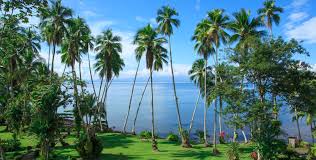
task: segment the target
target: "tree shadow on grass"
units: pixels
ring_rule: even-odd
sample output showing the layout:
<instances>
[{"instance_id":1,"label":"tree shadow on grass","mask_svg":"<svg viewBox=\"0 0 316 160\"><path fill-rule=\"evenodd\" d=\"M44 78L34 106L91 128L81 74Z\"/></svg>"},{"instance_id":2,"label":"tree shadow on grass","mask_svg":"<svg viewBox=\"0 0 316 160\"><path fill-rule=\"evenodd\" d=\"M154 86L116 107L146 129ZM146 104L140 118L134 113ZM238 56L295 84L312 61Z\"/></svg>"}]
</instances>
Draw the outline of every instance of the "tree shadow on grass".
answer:
<instances>
[{"instance_id":1,"label":"tree shadow on grass","mask_svg":"<svg viewBox=\"0 0 316 160\"><path fill-rule=\"evenodd\" d=\"M189 157L193 159L209 159L211 157L221 157L221 154L215 155L212 154L211 150L209 151L198 151L189 150L185 151L179 152L171 155L173 156L171 157L178 158L187 158Z\"/></svg>"},{"instance_id":2,"label":"tree shadow on grass","mask_svg":"<svg viewBox=\"0 0 316 160\"><path fill-rule=\"evenodd\" d=\"M102 154L100 157L100 159L116 160L127 160L134 159L138 159L137 157L124 155L125 154L119 153L121 154Z\"/></svg>"},{"instance_id":3,"label":"tree shadow on grass","mask_svg":"<svg viewBox=\"0 0 316 160\"><path fill-rule=\"evenodd\" d=\"M134 141L130 139L132 137L128 135L114 134L106 134L108 135L103 134L102 135L98 135L98 136L102 142L104 148L112 148L119 147L128 148L128 146L132 143L134 143Z\"/></svg>"}]
</instances>

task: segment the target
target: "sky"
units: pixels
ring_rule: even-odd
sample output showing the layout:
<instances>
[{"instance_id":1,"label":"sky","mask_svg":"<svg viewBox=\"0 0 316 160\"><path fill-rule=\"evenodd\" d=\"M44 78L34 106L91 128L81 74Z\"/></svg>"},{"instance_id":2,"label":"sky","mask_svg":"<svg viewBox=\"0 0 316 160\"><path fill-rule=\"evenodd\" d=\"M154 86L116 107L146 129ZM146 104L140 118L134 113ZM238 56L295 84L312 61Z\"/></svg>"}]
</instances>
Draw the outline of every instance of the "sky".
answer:
<instances>
[{"instance_id":1,"label":"sky","mask_svg":"<svg viewBox=\"0 0 316 160\"><path fill-rule=\"evenodd\" d=\"M208 11L217 8L222 8L231 17L232 13L236 12L243 8L250 10L252 16L257 16L257 9L262 7L264 0L63 0L62 4L73 9L75 17L79 16L84 18L90 27L94 36L99 34L106 29L111 28L115 34L122 37L123 50L122 54L125 64L124 70L120 73L120 77L115 81L130 81L133 79L137 65L134 54L135 47L132 43L134 35L138 29L148 24L153 26L157 26L155 20L157 10L164 5L168 5L175 8L179 13L179 18L181 22L180 27L176 29L171 39L173 55L173 60L175 75L177 82L189 82L188 71L195 59L200 58L193 48L194 44L191 40L196 24L203 19ZM284 13L281 14L281 23L277 26L273 25L273 32L274 36L280 36L288 40L292 38L302 41L302 45L310 52L311 57L301 56L294 57L303 60L309 63L316 69L316 0L276 0L277 5L284 8ZM171 79L170 66L165 66L163 70L154 74L154 81L165 82L170 82ZM139 75L138 81L142 81L146 80L148 76L148 72L145 68L144 60L142 60ZM89 80L89 74L87 57L83 56L83 78ZM60 55L56 56L56 71L61 73L64 65L60 61ZM48 51L47 46L43 43L41 54L44 58L48 57ZM38 23L38 18L31 18L30 23ZM95 52L90 52L90 56L93 64ZM100 79L95 73L94 79Z\"/></svg>"}]
</instances>

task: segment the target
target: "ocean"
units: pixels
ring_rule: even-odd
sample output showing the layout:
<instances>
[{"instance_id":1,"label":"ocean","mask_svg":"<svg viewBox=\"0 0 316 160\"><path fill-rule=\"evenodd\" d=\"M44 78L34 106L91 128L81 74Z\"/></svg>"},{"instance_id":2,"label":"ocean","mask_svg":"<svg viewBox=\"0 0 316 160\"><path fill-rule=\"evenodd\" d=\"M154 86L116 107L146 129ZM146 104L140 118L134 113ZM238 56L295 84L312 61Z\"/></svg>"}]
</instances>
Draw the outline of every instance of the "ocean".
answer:
<instances>
[{"instance_id":1,"label":"ocean","mask_svg":"<svg viewBox=\"0 0 316 160\"><path fill-rule=\"evenodd\" d=\"M166 136L169 132L177 133L178 127L175 101L173 92L172 83L154 83L154 102L155 124L156 133L162 137ZM109 126L116 130L122 131L126 114L127 112L132 86L132 82L113 82L109 90L106 104L107 106ZM176 83L176 87L178 96L182 122L184 128L189 128L189 125L194 107L199 94L196 86L192 83ZM136 124L136 132L138 133L145 130L151 130L151 101L150 86L149 84L145 93ZM285 105L280 112L280 119L282 122L282 128L285 134L282 137L297 136L298 134L296 123L292 121L292 115ZM146 84L147 83L136 83L131 108L129 119L127 125L127 131L131 132L136 111L143 90ZM192 133L195 133L196 130L203 130L203 118L204 106L203 99L200 99L197 109L193 126ZM307 141L311 141L310 127L306 125L304 118L299 121L301 130L302 138ZM214 108L210 105L207 115L207 123L208 135L212 135L213 131L213 119L214 121L213 112ZM232 135L232 131L225 123L225 116L223 119L223 129L227 134ZM98 91L100 83L95 82L96 88ZM92 94L91 83L88 87ZM240 135L240 140L242 140L241 131L238 131ZM248 138L249 136L249 130L248 132Z\"/></svg>"}]
</instances>

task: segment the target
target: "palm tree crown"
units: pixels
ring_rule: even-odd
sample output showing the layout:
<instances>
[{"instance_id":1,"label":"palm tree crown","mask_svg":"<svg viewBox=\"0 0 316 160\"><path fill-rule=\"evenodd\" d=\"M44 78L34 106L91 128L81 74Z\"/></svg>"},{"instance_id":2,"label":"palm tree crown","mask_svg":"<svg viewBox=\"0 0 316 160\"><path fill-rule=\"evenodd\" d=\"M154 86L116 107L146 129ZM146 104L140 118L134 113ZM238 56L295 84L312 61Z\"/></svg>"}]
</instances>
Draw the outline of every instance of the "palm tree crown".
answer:
<instances>
[{"instance_id":1,"label":"palm tree crown","mask_svg":"<svg viewBox=\"0 0 316 160\"><path fill-rule=\"evenodd\" d=\"M240 9L242 10L233 14L234 20L230 23L229 28L233 33L230 40L231 42L235 42L239 40L239 44L243 43L247 38L255 36L257 37L261 37L265 35L265 31L258 31L258 28L263 26L263 25L262 21L258 18L251 18L250 15L250 11L247 12L245 9Z\"/></svg>"},{"instance_id":2,"label":"palm tree crown","mask_svg":"<svg viewBox=\"0 0 316 160\"><path fill-rule=\"evenodd\" d=\"M120 71L122 70L125 65L123 60L120 56L121 51L122 53L121 37L119 36L114 35L111 29L107 29L107 30L102 32L102 35L99 35L96 40L96 46L95 50L97 51L97 57L96 55L97 62L95 65L95 70L99 73L100 77L101 77L105 76L107 81L109 81L112 79L113 75L118 76Z\"/></svg>"},{"instance_id":3,"label":"palm tree crown","mask_svg":"<svg viewBox=\"0 0 316 160\"><path fill-rule=\"evenodd\" d=\"M156 54L161 53L165 53L168 51L162 46L165 42L166 44L166 39L161 37L158 37L158 33L149 25L146 26L138 31L135 38L134 43L135 44L137 45L136 52L141 53L145 53L146 55L146 68L149 69L153 69L154 59L155 61L156 55Z\"/></svg>"},{"instance_id":4,"label":"palm tree crown","mask_svg":"<svg viewBox=\"0 0 316 160\"><path fill-rule=\"evenodd\" d=\"M169 36L173 34L173 26L177 27L177 29L180 25L180 21L177 19L172 17L177 16L178 16L178 12L174 9L168 6L163 6L162 8L158 10L157 15L157 16L156 20L158 24L158 28L159 32L165 35Z\"/></svg>"},{"instance_id":5,"label":"palm tree crown","mask_svg":"<svg viewBox=\"0 0 316 160\"><path fill-rule=\"evenodd\" d=\"M259 14L262 21L266 23L265 24L270 31L271 35L272 33L272 23L275 23L277 26L280 22L280 17L278 13L282 13L283 12L283 8L279 7L278 8L275 4L275 0L268 0L264 2L264 8L262 8L258 10L258 14Z\"/></svg>"}]
</instances>

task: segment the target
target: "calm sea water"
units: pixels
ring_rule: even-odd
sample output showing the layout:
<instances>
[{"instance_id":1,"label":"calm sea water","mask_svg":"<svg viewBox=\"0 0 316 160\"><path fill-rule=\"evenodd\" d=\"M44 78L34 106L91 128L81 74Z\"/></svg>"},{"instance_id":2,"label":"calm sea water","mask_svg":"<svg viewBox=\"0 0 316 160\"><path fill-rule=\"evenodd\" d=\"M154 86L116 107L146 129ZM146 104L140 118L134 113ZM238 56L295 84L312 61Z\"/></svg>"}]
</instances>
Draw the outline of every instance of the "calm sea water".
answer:
<instances>
[{"instance_id":1,"label":"calm sea water","mask_svg":"<svg viewBox=\"0 0 316 160\"><path fill-rule=\"evenodd\" d=\"M172 83L154 83L154 106L156 131L159 136L164 136L171 132L177 133L177 124L176 107L173 94ZM122 130L127 110L132 87L132 83L114 82L111 86L109 90L107 101L108 119L110 127L116 130ZM188 128L193 110L198 96L198 89L191 83L176 83L177 93L179 98L181 117L184 127ZM136 132L138 133L144 130L151 130L151 102L150 85L148 85L139 113L136 125ZM296 123L292 122L292 116L284 106L280 114L280 118L282 122L282 128L288 136L296 136L298 135ZM141 95L146 83L136 83L134 93L129 120L128 121L127 130L131 131L137 107L141 97ZM197 109L193 129L193 133L197 130L203 130L203 108L204 106L203 99L201 99ZM304 119L300 119L300 126L303 140L311 141L309 126L306 126ZM213 130L213 106L208 111L207 121L208 133L212 136ZM232 134L230 129L224 124L224 131L229 134ZM96 82L96 89L98 89L100 84ZM92 91L91 85L88 85L90 90Z\"/></svg>"}]
</instances>

